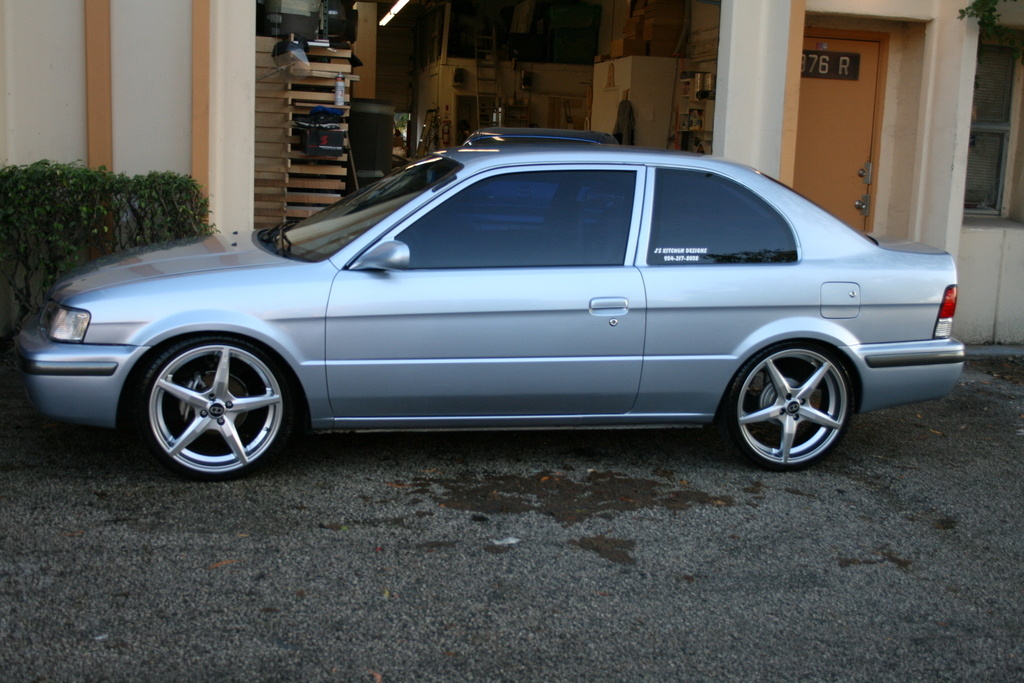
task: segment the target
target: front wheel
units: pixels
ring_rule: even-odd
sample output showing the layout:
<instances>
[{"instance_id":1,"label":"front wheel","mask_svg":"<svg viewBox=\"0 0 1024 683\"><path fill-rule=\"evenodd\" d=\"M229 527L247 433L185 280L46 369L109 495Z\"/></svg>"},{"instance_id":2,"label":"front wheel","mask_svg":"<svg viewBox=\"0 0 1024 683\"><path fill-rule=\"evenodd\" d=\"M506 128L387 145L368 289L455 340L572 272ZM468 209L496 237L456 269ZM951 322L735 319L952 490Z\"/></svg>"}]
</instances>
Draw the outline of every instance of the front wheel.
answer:
<instances>
[{"instance_id":1,"label":"front wheel","mask_svg":"<svg viewBox=\"0 0 1024 683\"><path fill-rule=\"evenodd\" d=\"M279 448L291 432L294 412L288 381L274 360L256 346L238 339L208 337L184 341L166 350L152 361L143 375L136 401L136 415L143 437L159 461L174 471L194 479L223 480L246 475Z\"/></svg>"},{"instance_id":2,"label":"front wheel","mask_svg":"<svg viewBox=\"0 0 1024 683\"><path fill-rule=\"evenodd\" d=\"M787 343L770 347L747 362L735 376L725 396L719 416L720 425L726 437L736 449L762 467L775 470L793 470L807 467L827 455L838 443L845 432L852 412L851 381L842 363L830 350L808 343Z\"/></svg>"}]
</instances>

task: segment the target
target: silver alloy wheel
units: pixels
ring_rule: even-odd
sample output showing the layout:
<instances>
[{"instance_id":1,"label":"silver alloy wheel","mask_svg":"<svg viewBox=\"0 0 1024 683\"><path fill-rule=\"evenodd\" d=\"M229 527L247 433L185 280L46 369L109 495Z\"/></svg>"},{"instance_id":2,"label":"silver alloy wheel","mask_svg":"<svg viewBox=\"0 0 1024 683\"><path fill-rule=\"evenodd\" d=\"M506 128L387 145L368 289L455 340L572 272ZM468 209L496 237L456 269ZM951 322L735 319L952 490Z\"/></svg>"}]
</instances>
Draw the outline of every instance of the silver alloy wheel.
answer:
<instances>
[{"instance_id":1,"label":"silver alloy wheel","mask_svg":"<svg viewBox=\"0 0 1024 683\"><path fill-rule=\"evenodd\" d=\"M245 468L262 455L274 444L284 420L284 399L279 381L267 364L253 353L234 344L214 343L183 349L160 367L148 390L148 425L162 454L180 466L198 474L225 473Z\"/></svg>"},{"instance_id":2,"label":"silver alloy wheel","mask_svg":"<svg viewBox=\"0 0 1024 683\"><path fill-rule=\"evenodd\" d=\"M771 353L756 363L744 377L735 402L735 418L739 433L751 456L766 465L787 468L805 465L828 453L842 435L851 411L851 398L848 379L842 366L816 350L796 346Z\"/></svg>"}]
</instances>

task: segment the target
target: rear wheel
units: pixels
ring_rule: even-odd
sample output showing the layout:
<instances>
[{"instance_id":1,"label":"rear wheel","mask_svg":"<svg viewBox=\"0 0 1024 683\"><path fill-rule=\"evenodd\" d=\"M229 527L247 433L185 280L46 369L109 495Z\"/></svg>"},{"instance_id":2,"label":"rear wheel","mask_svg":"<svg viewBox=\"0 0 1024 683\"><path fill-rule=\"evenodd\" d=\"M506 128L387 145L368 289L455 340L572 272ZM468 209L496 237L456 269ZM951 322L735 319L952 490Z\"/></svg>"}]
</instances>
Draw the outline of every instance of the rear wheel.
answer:
<instances>
[{"instance_id":1,"label":"rear wheel","mask_svg":"<svg viewBox=\"0 0 1024 683\"><path fill-rule=\"evenodd\" d=\"M827 455L839 442L846 430L852 411L852 394L849 376L840 360L829 349L808 343L784 343L767 349L746 363L733 380L726 395L719 417L721 428L734 447L760 466L775 470L793 470L807 467Z\"/></svg>"},{"instance_id":2,"label":"rear wheel","mask_svg":"<svg viewBox=\"0 0 1024 683\"><path fill-rule=\"evenodd\" d=\"M279 449L291 431L294 411L290 389L285 375L272 358L258 347L242 340L216 337L204 337L185 341L169 348L152 361L143 376L136 402L136 414L143 437L159 461L176 472L195 479L220 481L246 475Z\"/></svg>"}]
</instances>

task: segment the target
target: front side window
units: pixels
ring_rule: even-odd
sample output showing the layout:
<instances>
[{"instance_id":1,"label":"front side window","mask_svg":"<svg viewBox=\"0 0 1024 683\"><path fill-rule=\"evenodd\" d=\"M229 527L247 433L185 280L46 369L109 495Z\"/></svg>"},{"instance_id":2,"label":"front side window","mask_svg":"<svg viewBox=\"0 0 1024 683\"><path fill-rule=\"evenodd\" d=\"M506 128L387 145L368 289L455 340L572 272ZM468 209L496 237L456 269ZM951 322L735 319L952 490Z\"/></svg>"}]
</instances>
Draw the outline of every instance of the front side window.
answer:
<instances>
[{"instance_id":1,"label":"front side window","mask_svg":"<svg viewBox=\"0 0 1024 683\"><path fill-rule=\"evenodd\" d=\"M980 50L976 73L964 205L966 211L981 213L997 213L1001 212L1006 159L1011 128L1011 96L1015 58L1009 48L986 45Z\"/></svg>"},{"instance_id":2,"label":"front side window","mask_svg":"<svg viewBox=\"0 0 1024 683\"><path fill-rule=\"evenodd\" d=\"M445 157L429 157L398 170L327 208L300 222L286 232L291 256L312 261L321 261L329 257L361 235L385 218L424 193L445 183L461 168L461 164Z\"/></svg>"},{"instance_id":3,"label":"front side window","mask_svg":"<svg viewBox=\"0 0 1024 683\"><path fill-rule=\"evenodd\" d=\"M410 269L488 268L623 265L632 215L636 174L632 171L604 170L568 170L508 173L483 179L455 195L405 229L397 238L410 247Z\"/></svg>"},{"instance_id":4,"label":"front side window","mask_svg":"<svg viewBox=\"0 0 1024 683\"><path fill-rule=\"evenodd\" d=\"M769 263L792 262L797 260L796 243L790 227L778 212L751 191L731 180L708 172L692 170L658 169L656 173L653 213L647 261L648 265L685 265L731 263Z\"/></svg>"}]
</instances>

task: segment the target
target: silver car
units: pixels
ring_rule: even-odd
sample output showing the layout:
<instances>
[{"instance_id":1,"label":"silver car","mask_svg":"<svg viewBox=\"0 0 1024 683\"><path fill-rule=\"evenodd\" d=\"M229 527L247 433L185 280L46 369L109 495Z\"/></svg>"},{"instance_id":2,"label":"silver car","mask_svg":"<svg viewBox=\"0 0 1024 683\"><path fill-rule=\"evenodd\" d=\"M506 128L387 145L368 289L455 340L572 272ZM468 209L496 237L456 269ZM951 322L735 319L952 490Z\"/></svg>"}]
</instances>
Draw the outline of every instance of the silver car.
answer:
<instances>
[{"instance_id":1,"label":"silver car","mask_svg":"<svg viewBox=\"0 0 1024 683\"><path fill-rule=\"evenodd\" d=\"M241 476L283 450L293 430L465 429L718 424L735 450L770 470L794 470L818 461L837 446L854 413L942 397L953 388L963 368L964 346L950 336L956 300L956 272L949 254L915 243L884 243L858 233L780 184L746 167L707 157L615 146L550 144L457 148L417 161L306 220L247 235L228 234L110 257L66 278L51 291L45 310L17 338L21 367L31 400L41 412L57 420L108 427L134 422L161 463L198 480Z\"/></svg>"},{"instance_id":2,"label":"silver car","mask_svg":"<svg viewBox=\"0 0 1024 683\"><path fill-rule=\"evenodd\" d=\"M611 134L605 132L546 128L512 127L493 127L480 129L470 134L462 144L471 147L481 147L510 144L533 144L553 142L568 142L588 144L618 144L618 140Z\"/></svg>"}]
</instances>

